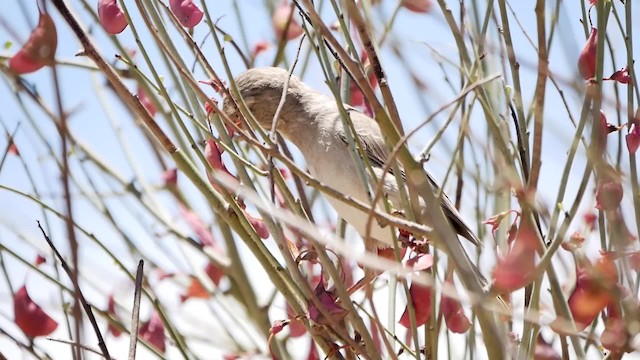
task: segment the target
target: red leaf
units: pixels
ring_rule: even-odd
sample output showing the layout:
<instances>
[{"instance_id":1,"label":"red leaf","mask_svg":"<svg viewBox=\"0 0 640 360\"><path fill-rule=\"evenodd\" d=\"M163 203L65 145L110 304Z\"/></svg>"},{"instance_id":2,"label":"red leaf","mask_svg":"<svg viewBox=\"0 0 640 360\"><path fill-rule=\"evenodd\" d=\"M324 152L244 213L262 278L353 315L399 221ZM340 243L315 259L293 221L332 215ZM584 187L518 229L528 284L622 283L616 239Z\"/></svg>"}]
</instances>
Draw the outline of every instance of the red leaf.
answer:
<instances>
[{"instance_id":1,"label":"red leaf","mask_svg":"<svg viewBox=\"0 0 640 360\"><path fill-rule=\"evenodd\" d=\"M272 18L272 23L276 36L278 40L283 38L283 34L285 40L291 40L296 38L303 34L304 32L303 28L301 27L296 19L295 14L292 10L296 7L292 4L289 4L287 0L282 0L274 12ZM288 22L289 24L287 29Z\"/></svg>"},{"instance_id":2,"label":"red leaf","mask_svg":"<svg viewBox=\"0 0 640 360\"><path fill-rule=\"evenodd\" d=\"M589 80L595 76L596 66L597 44L598 30L592 27L589 37L586 43L579 56L578 63L578 69L580 74L585 80Z\"/></svg>"},{"instance_id":3,"label":"red leaf","mask_svg":"<svg viewBox=\"0 0 640 360\"><path fill-rule=\"evenodd\" d=\"M47 14L40 12L39 21L36 27L32 32L28 40L23 46L9 61L9 67L18 74L22 74L34 72L47 65L53 64L55 60L55 53L57 46L57 34L54 22L51 17Z\"/></svg>"},{"instance_id":4,"label":"red leaf","mask_svg":"<svg viewBox=\"0 0 640 360\"><path fill-rule=\"evenodd\" d=\"M420 254L408 259L406 262L406 266L410 268L413 271L423 271L429 269L433 264L433 256L429 254Z\"/></svg>"},{"instance_id":5,"label":"red leaf","mask_svg":"<svg viewBox=\"0 0 640 360\"><path fill-rule=\"evenodd\" d=\"M267 50L271 47L271 43L266 40L261 40L254 44L251 54L253 58L257 57L258 55Z\"/></svg>"},{"instance_id":6,"label":"red leaf","mask_svg":"<svg viewBox=\"0 0 640 360\"><path fill-rule=\"evenodd\" d=\"M203 17L203 13L193 2L193 0L170 0L170 7L172 11L181 25L187 28L193 28L201 21Z\"/></svg>"},{"instance_id":7,"label":"red leaf","mask_svg":"<svg viewBox=\"0 0 640 360\"><path fill-rule=\"evenodd\" d=\"M244 212L247 219L252 226L259 237L264 240L268 239L270 237L270 233L266 225L262 219L254 217L251 215L245 210Z\"/></svg>"},{"instance_id":8,"label":"red leaf","mask_svg":"<svg viewBox=\"0 0 640 360\"><path fill-rule=\"evenodd\" d=\"M151 344L158 349L161 353L165 353L166 349L164 327L163 323L161 319L157 313L153 311L149 320L142 324L139 330L139 336Z\"/></svg>"},{"instance_id":9,"label":"red leaf","mask_svg":"<svg viewBox=\"0 0 640 360\"><path fill-rule=\"evenodd\" d=\"M114 294L111 294L108 299L107 309L107 313L111 315L114 318L116 318L115 305L115 301L113 295ZM112 334L115 337L119 337L122 333L119 329L114 326L109 322L108 328L108 332Z\"/></svg>"},{"instance_id":10,"label":"red leaf","mask_svg":"<svg viewBox=\"0 0 640 360\"><path fill-rule=\"evenodd\" d=\"M115 35L121 33L127 27L128 23L125 14L120 8L116 0L98 0L98 14L100 23L109 34Z\"/></svg>"},{"instance_id":11,"label":"red leaf","mask_svg":"<svg viewBox=\"0 0 640 360\"><path fill-rule=\"evenodd\" d=\"M37 266L41 265L42 264L46 263L46 259L43 255L39 254L38 254L34 262L34 265Z\"/></svg>"},{"instance_id":12,"label":"red leaf","mask_svg":"<svg viewBox=\"0 0 640 360\"><path fill-rule=\"evenodd\" d=\"M58 323L42 310L29 296L27 292L26 286L23 285L14 295L14 313L16 325L30 338L34 338L40 336L45 336L52 333L56 330Z\"/></svg>"},{"instance_id":13,"label":"red leaf","mask_svg":"<svg viewBox=\"0 0 640 360\"><path fill-rule=\"evenodd\" d=\"M299 337L305 334L306 333L306 329L302 322L295 318L295 315L289 304L287 302L287 316L289 317L290 323L289 325L290 337L294 338Z\"/></svg>"},{"instance_id":14,"label":"red leaf","mask_svg":"<svg viewBox=\"0 0 640 360\"><path fill-rule=\"evenodd\" d=\"M432 294L431 287L422 285L415 282L413 282L410 287L410 298L409 300L413 306L415 313L416 326L420 326L426 323L430 319L431 313ZM407 328L411 327L410 315L408 305L407 305L399 321L399 324Z\"/></svg>"}]
</instances>

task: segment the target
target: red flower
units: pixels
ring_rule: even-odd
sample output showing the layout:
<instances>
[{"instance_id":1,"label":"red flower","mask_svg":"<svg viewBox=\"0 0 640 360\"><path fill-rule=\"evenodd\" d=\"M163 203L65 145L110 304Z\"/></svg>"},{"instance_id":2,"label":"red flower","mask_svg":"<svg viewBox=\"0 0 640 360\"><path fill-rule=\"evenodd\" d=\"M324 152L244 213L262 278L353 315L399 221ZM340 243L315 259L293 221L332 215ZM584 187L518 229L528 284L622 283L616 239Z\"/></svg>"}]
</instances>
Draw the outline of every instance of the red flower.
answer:
<instances>
[{"instance_id":1,"label":"red flower","mask_svg":"<svg viewBox=\"0 0 640 360\"><path fill-rule=\"evenodd\" d=\"M48 14L40 12L39 21L36 27L32 32L28 40L23 46L9 61L9 67L18 74L22 74L34 72L47 65L53 64L55 60L55 53L57 46L57 34L54 22Z\"/></svg>"},{"instance_id":2,"label":"red flower","mask_svg":"<svg viewBox=\"0 0 640 360\"><path fill-rule=\"evenodd\" d=\"M300 26L293 13L294 5L289 3L285 0L282 0L274 12L272 18L272 23L276 36L278 40L283 38L286 40L291 40L298 37L304 33L304 29Z\"/></svg>"},{"instance_id":3,"label":"red flower","mask_svg":"<svg viewBox=\"0 0 640 360\"><path fill-rule=\"evenodd\" d=\"M429 320L431 315L432 293L431 287L420 284L416 282L413 282L410 287L410 297L407 301L411 301L415 314L416 326L420 326L424 324ZM407 305L399 321L399 324L407 328L411 327L409 308Z\"/></svg>"},{"instance_id":4,"label":"red flower","mask_svg":"<svg viewBox=\"0 0 640 360\"><path fill-rule=\"evenodd\" d=\"M109 34L115 35L121 33L127 27L128 23L125 14L120 8L116 0L98 0L98 14L100 23Z\"/></svg>"},{"instance_id":5,"label":"red flower","mask_svg":"<svg viewBox=\"0 0 640 360\"><path fill-rule=\"evenodd\" d=\"M326 289L324 285L324 282L321 278L314 291L314 294L328 314L332 316L335 321L341 321L347 314L345 310L337 304L338 297L333 292ZM329 324L329 322L315 305L313 302L309 301L308 310L308 318L316 323L325 325Z\"/></svg>"},{"instance_id":6,"label":"red flower","mask_svg":"<svg viewBox=\"0 0 640 360\"><path fill-rule=\"evenodd\" d=\"M108 298L107 313L114 318L116 318L115 305L115 301L112 293ZM108 332L112 334L115 338L116 337L120 336L122 332L117 328L109 322L108 328Z\"/></svg>"},{"instance_id":7,"label":"red flower","mask_svg":"<svg viewBox=\"0 0 640 360\"><path fill-rule=\"evenodd\" d=\"M596 66L597 44L597 40L598 30L592 27L589 37L584 47L579 56L578 63L578 69L581 75L585 80L589 80L595 76Z\"/></svg>"},{"instance_id":8,"label":"red flower","mask_svg":"<svg viewBox=\"0 0 640 360\"><path fill-rule=\"evenodd\" d=\"M204 270L207 275L216 286L220 286L219 285L224 274L224 269L221 268L211 262L208 262Z\"/></svg>"},{"instance_id":9,"label":"red flower","mask_svg":"<svg viewBox=\"0 0 640 360\"><path fill-rule=\"evenodd\" d=\"M29 296L27 292L26 286L23 285L14 295L14 313L16 325L30 338L34 338L40 336L45 336L52 333L56 330L58 323L42 310Z\"/></svg>"},{"instance_id":10,"label":"red flower","mask_svg":"<svg viewBox=\"0 0 640 360\"><path fill-rule=\"evenodd\" d=\"M179 212L183 218L191 228L197 235L200 241L203 246L208 246L215 247L215 243L209 227L205 223L199 215L193 211L187 208L181 203L179 203Z\"/></svg>"},{"instance_id":11,"label":"red flower","mask_svg":"<svg viewBox=\"0 0 640 360\"><path fill-rule=\"evenodd\" d=\"M492 273L494 283L493 284L494 289L499 293L510 293L527 285L533 281L535 266L535 257L539 246L534 228L529 223L526 219L522 219L519 228L509 249L506 256L499 259L497 264Z\"/></svg>"},{"instance_id":12,"label":"red flower","mask_svg":"<svg viewBox=\"0 0 640 360\"><path fill-rule=\"evenodd\" d=\"M183 27L190 28L194 27L201 21L203 17L203 13L193 2L193 0L170 0L170 6L171 10L174 14L179 22Z\"/></svg>"},{"instance_id":13,"label":"red flower","mask_svg":"<svg viewBox=\"0 0 640 360\"><path fill-rule=\"evenodd\" d=\"M165 353L166 349L164 327L163 323L161 319L158 314L154 311L151 315L149 321L143 323L139 330L139 335L140 337L154 346L162 353Z\"/></svg>"}]
</instances>

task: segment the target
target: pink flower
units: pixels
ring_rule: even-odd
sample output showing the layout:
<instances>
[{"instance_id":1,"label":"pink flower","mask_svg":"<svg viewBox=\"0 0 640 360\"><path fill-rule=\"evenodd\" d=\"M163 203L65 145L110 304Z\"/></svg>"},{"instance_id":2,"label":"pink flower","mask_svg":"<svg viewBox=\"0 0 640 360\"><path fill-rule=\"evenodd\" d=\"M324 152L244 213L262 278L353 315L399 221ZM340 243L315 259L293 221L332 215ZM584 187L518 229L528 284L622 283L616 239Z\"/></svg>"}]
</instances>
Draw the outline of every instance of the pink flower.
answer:
<instances>
[{"instance_id":1,"label":"pink flower","mask_svg":"<svg viewBox=\"0 0 640 360\"><path fill-rule=\"evenodd\" d=\"M9 61L9 68L18 74L22 74L34 72L47 65L53 64L55 60L55 53L57 46L57 34L55 24L49 15L41 12L39 17L39 21L36 27L32 32L28 40L23 46Z\"/></svg>"},{"instance_id":2,"label":"pink flower","mask_svg":"<svg viewBox=\"0 0 640 360\"><path fill-rule=\"evenodd\" d=\"M142 87L138 86L137 92L137 96L139 100L145 108L149 113L152 118L155 115L157 111L155 106L153 102L149 97Z\"/></svg>"},{"instance_id":3,"label":"pink flower","mask_svg":"<svg viewBox=\"0 0 640 360\"><path fill-rule=\"evenodd\" d=\"M128 23L125 15L118 5L117 0L98 0L98 14L100 23L109 34L114 35L121 33L127 27Z\"/></svg>"},{"instance_id":4,"label":"pink flower","mask_svg":"<svg viewBox=\"0 0 640 360\"><path fill-rule=\"evenodd\" d=\"M34 338L40 336L45 336L52 333L56 330L58 323L42 310L40 306L35 303L30 297L27 292L26 286L23 285L14 295L14 313L16 325L30 338Z\"/></svg>"},{"instance_id":5,"label":"pink flower","mask_svg":"<svg viewBox=\"0 0 640 360\"><path fill-rule=\"evenodd\" d=\"M623 84L627 84L631 82L631 78L627 66L626 66L616 71L608 78L604 80L611 80L616 81Z\"/></svg>"},{"instance_id":6,"label":"pink flower","mask_svg":"<svg viewBox=\"0 0 640 360\"><path fill-rule=\"evenodd\" d=\"M108 299L107 310L107 312L111 317L116 318L115 305L115 301L113 295L114 294L111 294ZM120 336L122 332L117 328L109 322L108 328L108 332L112 334L115 338Z\"/></svg>"},{"instance_id":7,"label":"pink flower","mask_svg":"<svg viewBox=\"0 0 640 360\"><path fill-rule=\"evenodd\" d=\"M193 28L201 21L203 17L203 13L193 2L193 0L170 0L170 7L172 11L181 25L187 28Z\"/></svg>"}]
</instances>

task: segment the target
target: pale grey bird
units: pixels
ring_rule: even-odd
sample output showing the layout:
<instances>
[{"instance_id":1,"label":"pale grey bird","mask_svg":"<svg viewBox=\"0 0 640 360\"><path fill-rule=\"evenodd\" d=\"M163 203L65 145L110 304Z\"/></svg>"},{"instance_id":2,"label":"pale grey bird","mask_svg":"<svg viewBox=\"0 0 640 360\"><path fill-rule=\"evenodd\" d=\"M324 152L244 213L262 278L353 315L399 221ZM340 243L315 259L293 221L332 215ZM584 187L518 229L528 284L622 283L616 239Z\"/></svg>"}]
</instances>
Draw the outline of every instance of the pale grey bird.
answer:
<instances>
[{"instance_id":1,"label":"pale grey bird","mask_svg":"<svg viewBox=\"0 0 640 360\"><path fill-rule=\"evenodd\" d=\"M277 123L277 132L296 145L304 157L311 175L324 184L368 204L369 199L348 146L344 125L336 100L312 89L295 76L291 76L288 86L287 95ZM238 89L249 109L263 128L270 129L277 108L282 96L285 82L289 75L288 71L278 68L253 68L239 75L235 81ZM395 176L389 172L382 174L388 153L383 137L376 122L366 115L348 108L348 113L370 163L378 179L384 179L383 190L395 209L400 209L401 204L398 187ZM329 201L339 215L355 228L363 237L366 232L367 214L350 206L339 200L328 197ZM443 210L456 232L476 245L481 245L478 239L463 221L459 213L447 196L443 194L441 204ZM393 238L388 227L382 227L374 220L369 234L373 239L388 244L393 244ZM233 118L238 116L228 98L224 100L223 111ZM433 178L429 175L431 186L437 191L438 186Z\"/></svg>"}]
</instances>

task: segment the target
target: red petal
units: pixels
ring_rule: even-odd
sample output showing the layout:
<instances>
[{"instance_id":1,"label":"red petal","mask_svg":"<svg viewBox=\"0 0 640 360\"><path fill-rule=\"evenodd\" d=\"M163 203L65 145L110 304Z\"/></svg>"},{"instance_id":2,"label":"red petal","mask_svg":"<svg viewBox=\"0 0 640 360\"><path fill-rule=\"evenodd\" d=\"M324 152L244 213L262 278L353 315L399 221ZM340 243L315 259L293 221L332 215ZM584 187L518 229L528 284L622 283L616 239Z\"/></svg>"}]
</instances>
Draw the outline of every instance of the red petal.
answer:
<instances>
[{"instance_id":1,"label":"red petal","mask_svg":"<svg viewBox=\"0 0 640 360\"><path fill-rule=\"evenodd\" d=\"M287 316L289 317L290 323L289 325L290 337L294 338L299 337L305 334L306 333L306 329L301 321L297 320L293 311L288 303L287 304Z\"/></svg>"},{"instance_id":2,"label":"red petal","mask_svg":"<svg viewBox=\"0 0 640 360\"><path fill-rule=\"evenodd\" d=\"M54 22L48 14L40 13L39 22L36 27L32 32L28 40L23 46L9 61L9 66L15 73L22 74L33 72L47 65L53 64L55 60L55 53L57 46L57 34Z\"/></svg>"},{"instance_id":3,"label":"red petal","mask_svg":"<svg viewBox=\"0 0 640 360\"><path fill-rule=\"evenodd\" d=\"M262 219L251 216L248 212L245 211L245 215L253 227L259 237L264 240L268 239L270 237L270 233L266 225Z\"/></svg>"},{"instance_id":4,"label":"red petal","mask_svg":"<svg viewBox=\"0 0 640 360\"><path fill-rule=\"evenodd\" d=\"M314 290L314 294L328 313L333 317L335 321L341 321L346 315L346 311L336 303L337 297L334 293L325 289L323 281L320 281ZM323 315L313 302L309 301L308 310L308 318L320 324L328 324L328 320Z\"/></svg>"},{"instance_id":5,"label":"red petal","mask_svg":"<svg viewBox=\"0 0 640 360\"><path fill-rule=\"evenodd\" d=\"M42 264L46 263L46 259L43 255L39 254L38 254L34 262L34 265L37 266L41 265Z\"/></svg>"},{"instance_id":6,"label":"red petal","mask_svg":"<svg viewBox=\"0 0 640 360\"><path fill-rule=\"evenodd\" d=\"M121 33L127 27L128 23L125 14L120 8L116 0L98 0L98 14L100 23L109 34L115 35Z\"/></svg>"},{"instance_id":7,"label":"red petal","mask_svg":"<svg viewBox=\"0 0 640 360\"><path fill-rule=\"evenodd\" d=\"M629 127L628 133L625 137L626 142L628 150L630 154L635 154L640 146L640 129L637 124L638 123L634 123Z\"/></svg>"},{"instance_id":8,"label":"red petal","mask_svg":"<svg viewBox=\"0 0 640 360\"><path fill-rule=\"evenodd\" d=\"M179 212L183 218L191 228L197 235L200 241L203 246L210 246L215 247L215 243L210 230L208 226L204 222L200 216L191 210L187 209L182 203L179 203Z\"/></svg>"},{"instance_id":9,"label":"red petal","mask_svg":"<svg viewBox=\"0 0 640 360\"><path fill-rule=\"evenodd\" d=\"M202 20L203 16L203 12L194 4L192 0L170 0L170 7L172 11L181 25L187 28L193 28Z\"/></svg>"},{"instance_id":10,"label":"red petal","mask_svg":"<svg viewBox=\"0 0 640 360\"><path fill-rule=\"evenodd\" d=\"M160 350L161 353L165 353L166 349L164 327L163 323L161 319L158 314L154 311L151 315L149 321L143 323L139 330L139 336Z\"/></svg>"},{"instance_id":11,"label":"red petal","mask_svg":"<svg viewBox=\"0 0 640 360\"><path fill-rule=\"evenodd\" d=\"M187 300L191 298L196 298L205 299L210 297L209 293L202 284L197 278L192 276L190 278L190 282L189 286L184 294L180 295L181 302L185 302Z\"/></svg>"},{"instance_id":12,"label":"red petal","mask_svg":"<svg viewBox=\"0 0 640 360\"><path fill-rule=\"evenodd\" d=\"M30 338L34 338L38 336L45 336L54 332L58 326L57 322L42 310L39 305L32 301L27 292L26 286L22 286L14 295L14 313L16 325Z\"/></svg>"},{"instance_id":13,"label":"red petal","mask_svg":"<svg viewBox=\"0 0 640 360\"><path fill-rule=\"evenodd\" d=\"M433 256L429 254L420 254L408 259L406 262L406 266L410 268L411 270L416 271L421 271L429 269L433 264Z\"/></svg>"},{"instance_id":14,"label":"red petal","mask_svg":"<svg viewBox=\"0 0 640 360\"><path fill-rule=\"evenodd\" d=\"M534 355L534 360L561 360L562 358L553 348L550 344L545 341L539 333L537 340Z\"/></svg>"},{"instance_id":15,"label":"red petal","mask_svg":"<svg viewBox=\"0 0 640 360\"><path fill-rule=\"evenodd\" d=\"M175 187L177 184L177 168L172 168L165 171L164 171L161 177L162 177L164 184L165 187Z\"/></svg>"}]
</instances>

